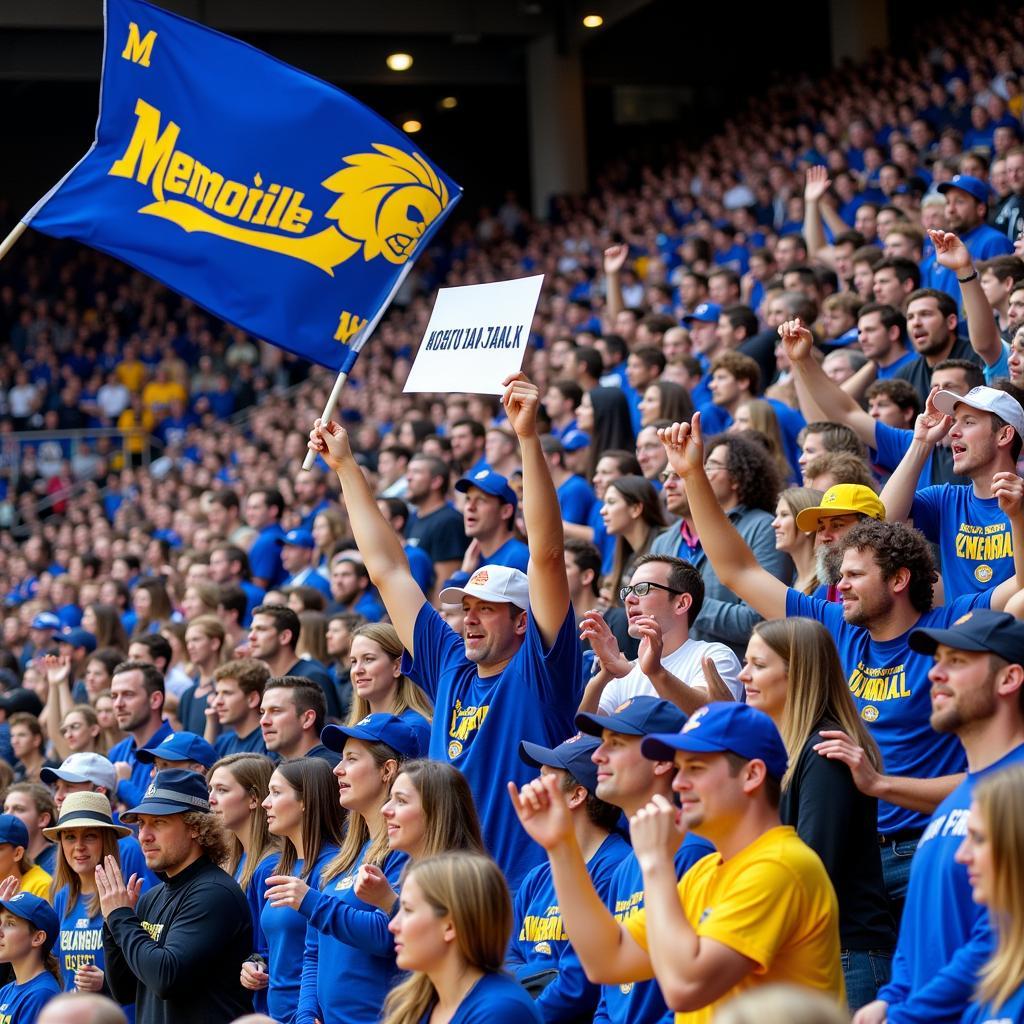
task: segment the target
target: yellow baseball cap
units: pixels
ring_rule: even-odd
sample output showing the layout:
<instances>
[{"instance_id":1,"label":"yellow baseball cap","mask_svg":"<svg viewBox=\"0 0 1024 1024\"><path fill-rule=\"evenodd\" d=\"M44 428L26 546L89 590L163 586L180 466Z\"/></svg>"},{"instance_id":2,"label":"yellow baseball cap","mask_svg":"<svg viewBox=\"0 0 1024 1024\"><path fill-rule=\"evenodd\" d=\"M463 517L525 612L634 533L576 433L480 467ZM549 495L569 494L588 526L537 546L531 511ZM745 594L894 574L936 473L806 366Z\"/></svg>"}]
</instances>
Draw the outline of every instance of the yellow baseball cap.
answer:
<instances>
[{"instance_id":1,"label":"yellow baseball cap","mask_svg":"<svg viewBox=\"0 0 1024 1024\"><path fill-rule=\"evenodd\" d=\"M816 532L820 518L851 514L860 514L881 521L885 520L885 508L878 496L869 488L860 484L837 484L826 491L819 506L804 509L796 516L796 524L799 530L806 533Z\"/></svg>"}]
</instances>

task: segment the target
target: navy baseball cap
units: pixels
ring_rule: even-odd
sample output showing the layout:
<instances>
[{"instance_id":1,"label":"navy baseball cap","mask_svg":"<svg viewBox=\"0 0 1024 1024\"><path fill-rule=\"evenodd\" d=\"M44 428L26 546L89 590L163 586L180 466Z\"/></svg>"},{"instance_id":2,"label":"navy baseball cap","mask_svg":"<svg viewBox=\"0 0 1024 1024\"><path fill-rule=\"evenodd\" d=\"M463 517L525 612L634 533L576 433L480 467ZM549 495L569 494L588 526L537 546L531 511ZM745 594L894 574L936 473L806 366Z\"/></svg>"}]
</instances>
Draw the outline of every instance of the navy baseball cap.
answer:
<instances>
[{"instance_id":1,"label":"navy baseball cap","mask_svg":"<svg viewBox=\"0 0 1024 1024\"><path fill-rule=\"evenodd\" d=\"M411 721L391 714L378 713L369 715L353 726L328 725L321 732L320 739L324 746L339 753L343 751L346 740L350 738L372 743L382 743L407 759L419 758L426 755L429 742L429 726L424 722Z\"/></svg>"},{"instance_id":2,"label":"navy baseball cap","mask_svg":"<svg viewBox=\"0 0 1024 1024\"><path fill-rule=\"evenodd\" d=\"M310 531L298 528L289 531L282 537L277 538L278 545L289 545L309 549L314 549L316 545L315 541Z\"/></svg>"},{"instance_id":3,"label":"navy baseball cap","mask_svg":"<svg viewBox=\"0 0 1024 1024\"><path fill-rule=\"evenodd\" d=\"M162 816L195 812L210 813L207 781L200 773L181 769L166 769L156 773L145 793L142 803L120 814L120 820L129 824L136 824L139 814Z\"/></svg>"},{"instance_id":4,"label":"navy baseball cap","mask_svg":"<svg viewBox=\"0 0 1024 1024\"><path fill-rule=\"evenodd\" d=\"M9 814L0 814L0 844L9 844L13 846L21 846L27 849L29 844L29 836L27 827L19 818Z\"/></svg>"},{"instance_id":5,"label":"navy baseball cap","mask_svg":"<svg viewBox=\"0 0 1024 1024\"><path fill-rule=\"evenodd\" d=\"M153 764L157 758L167 761L191 761L201 764L208 769L220 758L213 746L197 734L186 731L174 733L155 748L141 748L136 751L137 761Z\"/></svg>"},{"instance_id":6,"label":"navy baseball cap","mask_svg":"<svg viewBox=\"0 0 1024 1024\"><path fill-rule=\"evenodd\" d=\"M597 786L597 767L592 759L592 754L600 744L599 739L579 733L553 748L547 748L541 745L523 740L519 745L520 758L526 763L535 767L547 766L553 768L565 770L593 795Z\"/></svg>"},{"instance_id":7,"label":"navy baseball cap","mask_svg":"<svg viewBox=\"0 0 1024 1024\"><path fill-rule=\"evenodd\" d=\"M992 653L1011 663L1020 664L1024 659L1024 624L1008 613L986 609L974 609L955 621L952 627L942 629L930 628L913 630L907 638L910 649L923 654L933 655L940 644L957 650Z\"/></svg>"},{"instance_id":8,"label":"navy baseball cap","mask_svg":"<svg viewBox=\"0 0 1024 1024\"><path fill-rule=\"evenodd\" d=\"M79 627L65 627L60 633L57 638L60 643L67 643L75 647L84 647L90 654L97 648L97 641L95 635L91 632Z\"/></svg>"},{"instance_id":9,"label":"navy baseball cap","mask_svg":"<svg viewBox=\"0 0 1024 1024\"><path fill-rule=\"evenodd\" d=\"M642 736L658 733L679 732L687 722L687 717L677 706L666 700L652 696L643 695L627 699L609 714L591 713L578 713L574 723L582 732L600 737L604 729L623 735Z\"/></svg>"},{"instance_id":10,"label":"navy baseball cap","mask_svg":"<svg viewBox=\"0 0 1024 1024\"><path fill-rule=\"evenodd\" d=\"M484 469L477 472L470 477L463 477L456 482L455 489L460 492L465 493L472 487L476 487L485 493L499 498L506 503L517 506L518 500L516 495L510 486L506 477L492 470Z\"/></svg>"},{"instance_id":11,"label":"navy baseball cap","mask_svg":"<svg viewBox=\"0 0 1024 1024\"><path fill-rule=\"evenodd\" d=\"M938 184L937 191L944 194L951 189L956 188L966 192L978 201L986 204L990 201L991 192L987 183L974 176L961 174L957 174L949 181Z\"/></svg>"},{"instance_id":12,"label":"navy baseball cap","mask_svg":"<svg viewBox=\"0 0 1024 1024\"><path fill-rule=\"evenodd\" d=\"M645 757L659 761L672 760L676 751L719 753L730 752L749 760L758 759L763 761L770 776L780 780L788 767L788 754L775 724L766 714L748 705L736 702L713 702L700 708L691 716L680 732L650 735L643 740L641 749Z\"/></svg>"},{"instance_id":13,"label":"navy baseball cap","mask_svg":"<svg viewBox=\"0 0 1024 1024\"><path fill-rule=\"evenodd\" d=\"M46 611L36 615L31 622L30 628L42 630L55 630L61 628L61 621L55 613Z\"/></svg>"},{"instance_id":14,"label":"navy baseball cap","mask_svg":"<svg viewBox=\"0 0 1024 1024\"><path fill-rule=\"evenodd\" d=\"M59 934L60 923L56 913L45 899L25 891L20 891L7 900L0 900L0 906L15 916L27 921L36 929L46 932L46 941L42 949L44 956L50 952Z\"/></svg>"},{"instance_id":15,"label":"navy baseball cap","mask_svg":"<svg viewBox=\"0 0 1024 1024\"><path fill-rule=\"evenodd\" d=\"M694 321L706 323L718 323L721 313L721 308L718 304L710 302L703 302L696 307L693 312L684 316L683 323L690 323Z\"/></svg>"}]
</instances>

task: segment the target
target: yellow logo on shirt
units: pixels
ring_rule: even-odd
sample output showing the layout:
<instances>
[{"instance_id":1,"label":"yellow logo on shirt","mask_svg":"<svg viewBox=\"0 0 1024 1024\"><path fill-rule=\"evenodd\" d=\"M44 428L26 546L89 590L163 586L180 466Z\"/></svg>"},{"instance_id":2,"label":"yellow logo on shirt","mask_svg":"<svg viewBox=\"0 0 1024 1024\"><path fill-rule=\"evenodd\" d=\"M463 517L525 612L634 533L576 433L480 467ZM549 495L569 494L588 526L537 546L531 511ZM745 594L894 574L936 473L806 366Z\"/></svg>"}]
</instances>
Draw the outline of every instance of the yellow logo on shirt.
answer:
<instances>
[{"instance_id":1,"label":"yellow logo on shirt","mask_svg":"<svg viewBox=\"0 0 1024 1024\"><path fill-rule=\"evenodd\" d=\"M1013 556L1012 535L1006 523L996 523L983 526L967 523L960 523L955 542L955 550L958 558L986 563ZM983 564L975 568L975 577L980 583L990 582L994 573L989 565Z\"/></svg>"},{"instance_id":2,"label":"yellow logo on shirt","mask_svg":"<svg viewBox=\"0 0 1024 1024\"><path fill-rule=\"evenodd\" d=\"M860 661L849 677L848 684L851 694L855 697L871 702L879 702L910 697L912 692L908 688L905 668L904 664L880 668L866 666Z\"/></svg>"},{"instance_id":3,"label":"yellow logo on shirt","mask_svg":"<svg viewBox=\"0 0 1024 1024\"><path fill-rule=\"evenodd\" d=\"M150 936L153 940L159 942L161 936L165 926L164 924L159 924L142 921L140 923L143 928Z\"/></svg>"},{"instance_id":4,"label":"yellow logo on shirt","mask_svg":"<svg viewBox=\"0 0 1024 1024\"><path fill-rule=\"evenodd\" d=\"M450 738L460 744L459 753L472 735L479 729L486 717L489 710L489 705L478 706L472 705L464 707L460 700L456 700L451 714L449 733ZM456 756L451 754L451 744L449 750L449 757Z\"/></svg>"}]
</instances>

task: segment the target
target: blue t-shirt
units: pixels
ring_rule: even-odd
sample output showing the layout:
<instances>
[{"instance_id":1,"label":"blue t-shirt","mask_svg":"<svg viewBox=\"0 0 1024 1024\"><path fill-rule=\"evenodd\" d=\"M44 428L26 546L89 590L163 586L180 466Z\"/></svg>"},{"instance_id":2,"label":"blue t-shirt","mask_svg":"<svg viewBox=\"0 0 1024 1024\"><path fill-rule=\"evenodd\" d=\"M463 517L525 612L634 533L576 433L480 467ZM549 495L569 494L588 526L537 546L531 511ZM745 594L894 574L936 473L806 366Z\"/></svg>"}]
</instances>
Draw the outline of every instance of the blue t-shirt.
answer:
<instances>
[{"instance_id":1,"label":"blue t-shirt","mask_svg":"<svg viewBox=\"0 0 1024 1024\"><path fill-rule=\"evenodd\" d=\"M140 803L149 784L153 767L152 763L141 762L137 758L137 745L133 736L129 735L112 747L106 757L113 763L123 761L131 766L131 774L129 779L118 782L116 795L129 809ZM144 745L145 750L153 750L175 733L169 722L165 720L152 736Z\"/></svg>"},{"instance_id":2,"label":"blue t-shirt","mask_svg":"<svg viewBox=\"0 0 1024 1024\"><path fill-rule=\"evenodd\" d=\"M520 982L545 971L556 970L558 974L537 997L536 1004L546 1022L580 1019L594 1013L600 994L599 986L589 981L565 931L552 877L551 864L545 860L526 875L515 894L513 933L505 965ZM611 833L587 862L587 870L595 889L603 902L608 905L613 876L624 858L632 854L629 845L619 834Z\"/></svg>"},{"instance_id":3,"label":"blue t-shirt","mask_svg":"<svg viewBox=\"0 0 1024 1024\"><path fill-rule=\"evenodd\" d=\"M309 891L301 904L300 913L308 920L307 943L316 949L317 970L304 972L297 1024L311 1024L316 1017L324 1024L374 1024L379 1020L382 1002L401 974L395 964L394 941L388 930L389 915L359 899L354 892L356 878L370 845L367 841L350 871L327 882L322 892ZM407 861L406 854L394 852L385 857L382 871L392 888L398 892L401 873Z\"/></svg>"},{"instance_id":4,"label":"blue t-shirt","mask_svg":"<svg viewBox=\"0 0 1024 1024\"><path fill-rule=\"evenodd\" d=\"M248 553L248 557L251 575L255 578L264 580L270 588L277 586L286 576L281 559L281 542L286 534L279 524L274 523L262 528Z\"/></svg>"},{"instance_id":5,"label":"blue t-shirt","mask_svg":"<svg viewBox=\"0 0 1024 1024\"><path fill-rule=\"evenodd\" d=\"M0 1024L34 1024L46 1003L61 991L57 982L48 971L43 970L40 974L21 986L14 981L0 988Z\"/></svg>"},{"instance_id":6,"label":"blue t-shirt","mask_svg":"<svg viewBox=\"0 0 1024 1024\"><path fill-rule=\"evenodd\" d=\"M435 573L433 563L429 556L424 551L413 545L405 544L403 548L407 557L411 574L425 596L429 596L435 581Z\"/></svg>"},{"instance_id":7,"label":"blue t-shirt","mask_svg":"<svg viewBox=\"0 0 1024 1024\"><path fill-rule=\"evenodd\" d=\"M916 492L911 511L912 524L930 541L939 545L942 572L946 592L957 595L990 590L1014 574L1011 528L1008 517L1000 509L996 498L983 499L976 496L973 486L943 485L925 487Z\"/></svg>"},{"instance_id":8,"label":"blue t-shirt","mask_svg":"<svg viewBox=\"0 0 1024 1024\"><path fill-rule=\"evenodd\" d=\"M523 643L504 670L496 675L481 678L474 663L466 657L463 641L426 602L417 615L414 631L414 661L404 656L402 670L427 692L435 706L428 756L448 761L464 773L475 799L487 848L505 874L513 892L527 871L542 860L543 852L521 827L506 790L509 779L522 786L536 777L536 771L521 760L518 748L521 739L553 747L576 733L573 721L581 694L582 665L573 609L570 604L553 646L547 651L531 612Z\"/></svg>"},{"instance_id":9,"label":"blue t-shirt","mask_svg":"<svg viewBox=\"0 0 1024 1024\"><path fill-rule=\"evenodd\" d=\"M1024 1024L1024 981L1012 996L1001 1006L997 1009L990 1004L981 1005L973 1002L969 1004L960 1024Z\"/></svg>"},{"instance_id":10,"label":"blue t-shirt","mask_svg":"<svg viewBox=\"0 0 1024 1024\"><path fill-rule=\"evenodd\" d=\"M591 487L581 476L574 474L559 486L556 491L563 521L579 525L586 525L592 508L597 500Z\"/></svg>"},{"instance_id":11,"label":"blue t-shirt","mask_svg":"<svg viewBox=\"0 0 1024 1024\"><path fill-rule=\"evenodd\" d=\"M450 1024L542 1024L542 1018L531 998L518 982L502 973L491 973L483 976L466 995L450 1020ZM431 1006L421 1019L420 1024L428 1024L432 1011Z\"/></svg>"},{"instance_id":12,"label":"blue t-shirt","mask_svg":"<svg viewBox=\"0 0 1024 1024\"><path fill-rule=\"evenodd\" d=\"M234 730L227 730L216 738L213 745L219 759L237 753L268 754L261 728L258 726L244 737L240 737Z\"/></svg>"},{"instance_id":13,"label":"blue t-shirt","mask_svg":"<svg viewBox=\"0 0 1024 1024\"><path fill-rule=\"evenodd\" d=\"M261 913L265 903L266 879L276 873L279 855L275 850L263 858L258 864L244 891L249 910L253 928L253 945L252 952L261 955L269 965L269 946L261 925ZM263 989L252 993L255 1012L268 1014L268 989ZM244 852L233 876L236 882L240 882L248 857Z\"/></svg>"},{"instance_id":14,"label":"blue t-shirt","mask_svg":"<svg viewBox=\"0 0 1024 1024\"><path fill-rule=\"evenodd\" d=\"M886 379L894 377L899 369L913 360L918 357L916 352L907 351L903 356L894 362L884 367L878 365L876 375L878 379Z\"/></svg>"},{"instance_id":15,"label":"blue t-shirt","mask_svg":"<svg viewBox=\"0 0 1024 1024\"><path fill-rule=\"evenodd\" d=\"M306 918L289 907L274 907L264 898L260 916L260 924L268 946L268 968L270 983L267 990L268 1014L281 1024L293 1024L297 1014L303 967L306 956ZM324 866L337 853L337 847L329 845L322 848L314 868L304 880L313 888L318 889L320 884L320 874ZM305 862L298 860L290 873L301 878Z\"/></svg>"},{"instance_id":16,"label":"blue t-shirt","mask_svg":"<svg viewBox=\"0 0 1024 1024\"><path fill-rule=\"evenodd\" d=\"M910 630L893 640L875 642L866 628L846 623L841 604L818 601L790 588L787 594L786 616L804 616L822 622L834 638L855 706L879 746L886 773L917 778L932 778L964 771L966 763L962 747L955 734L937 734L930 726L931 702L928 674L933 664L932 657L912 651L906 642ZM990 607L990 593L960 596L947 604L924 613L911 628L947 628L973 607ZM878 832L888 834L907 829L924 829L928 816L879 800Z\"/></svg>"},{"instance_id":17,"label":"blue t-shirt","mask_svg":"<svg viewBox=\"0 0 1024 1024\"><path fill-rule=\"evenodd\" d=\"M588 519L588 524L593 530L593 543L598 549L602 557L602 564L601 571L603 575L611 572L614 564L615 542L617 538L608 534L603 518L600 513L602 502L596 500Z\"/></svg>"},{"instance_id":18,"label":"blue t-shirt","mask_svg":"<svg viewBox=\"0 0 1024 1024\"><path fill-rule=\"evenodd\" d=\"M105 965L102 935L104 919L99 911L91 917L88 909L89 895L80 892L78 899L68 913L69 888L65 885L54 896L53 907L60 922L60 933L54 950L64 981L64 989L71 992L74 988L74 977L77 969L87 966L95 966L103 970Z\"/></svg>"},{"instance_id":19,"label":"blue t-shirt","mask_svg":"<svg viewBox=\"0 0 1024 1024\"><path fill-rule=\"evenodd\" d=\"M896 469L909 450L913 441L913 430L898 428L876 421L875 428L875 461L878 467L891 473ZM928 455L916 485L917 490L930 485L932 480L934 448Z\"/></svg>"},{"instance_id":20,"label":"blue t-shirt","mask_svg":"<svg viewBox=\"0 0 1024 1024\"><path fill-rule=\"evenodd\" d=\"M924 1020L932 1024L958 1024L972 996L978 971L990 955L993 945L987 908L974 902L965 866L953 860L965 836L973 789L979 780L1013 764L1024 763L1024 743L983 770L972 773L938 806L922 835L914 856L890 982L880 990L877 997L890 1003L886 1017L891 1024L915 1024Z\"/></svg>"},{"instance_id":21,"label":"blue t-shirt","mask_svg":"<svg viewBox=\"0 0 1024 1024\"><path fill-rule=\"evenodd\" d=\"M612 1024L671 1024L675 1015L668 1009L656 980L602 986L600 1002L593 1021ZM611 882L609 896L605 903L619 922L644 907L644 886L641 867L631 850L622 861ZM707 840L689 831L674 858L677 879L701 859L716 852L714 846Z\"/></svg>"},{"instance_id":22,"label":"blue t-shirt","mask_svg":"<svg viewBox=\"0 0 1024 1024\"><path fill-rule=\"evenodd\" d=\"M529 556L529 547L515 537L510 537L506 542L488 556L481 556L481 564L496 565L514 568L526 573L528 568Z\"/></svg>"}]
</instances>

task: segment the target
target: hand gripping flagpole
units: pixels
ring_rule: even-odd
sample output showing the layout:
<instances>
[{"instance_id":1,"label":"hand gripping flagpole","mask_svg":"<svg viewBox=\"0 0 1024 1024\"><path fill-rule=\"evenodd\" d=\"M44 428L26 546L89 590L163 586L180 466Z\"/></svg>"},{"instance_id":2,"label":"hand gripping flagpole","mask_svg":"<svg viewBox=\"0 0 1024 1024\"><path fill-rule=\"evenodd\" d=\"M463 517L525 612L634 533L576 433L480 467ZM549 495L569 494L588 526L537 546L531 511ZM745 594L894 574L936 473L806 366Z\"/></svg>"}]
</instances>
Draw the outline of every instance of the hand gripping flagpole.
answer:
<instances>
[{"instance_id":1,"label":"hand gripping flagpole","mask_svg":"<svg viewBox=\"0 0 1024 1024\"><path fill-rule=\"evenodd\" d=\"M330 421L337 407L345 382L364 344L368 341L402 285L414 264L414 260L408 260L403 268L386 298L371 321L360 330L350 344L336 380L327 401L321 418L326 421ZM310 450L306 455L302 465L303 470L310 471L313 467L318 454Z\"/></svg>"}]
</instances>

